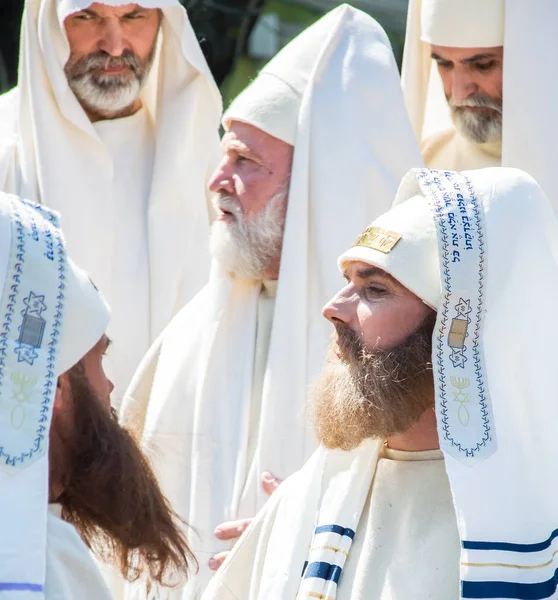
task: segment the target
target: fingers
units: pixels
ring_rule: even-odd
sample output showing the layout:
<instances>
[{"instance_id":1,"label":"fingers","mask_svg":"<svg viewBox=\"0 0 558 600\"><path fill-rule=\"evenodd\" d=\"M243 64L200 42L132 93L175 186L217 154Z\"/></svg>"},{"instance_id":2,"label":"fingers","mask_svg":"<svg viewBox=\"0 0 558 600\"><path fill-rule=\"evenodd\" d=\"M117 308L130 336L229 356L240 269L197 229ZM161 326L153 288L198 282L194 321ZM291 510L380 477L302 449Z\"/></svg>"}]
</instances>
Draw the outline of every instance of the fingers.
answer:
<instances>
[{"instance_id":1,"label":"fingers","mask_svg":"<svg viewBox=\"0 0 558 600\"><path fill-rule=\"evenodd\" d=\"M209 560L208 565L211 570L215 571L219 569L227 557L230 553L230 551L225 551L215 555Z\"/></svg>"},{"instance_id":2,"label":"fingers","mask_svg":"<svg viewBox=\"0 0 558 600\"><path fill-rule=\"evenodd\" d=\"M269 472L264 472L261 477L262 486L267 495L271 496L276 489L278 488L281 483L281 481Z\"/></svg>"},{"instance_id":3,"label":"fingers","mask_svg":"<svg viewBox=\"0 0 558 600\"><path fill-rule=\"evenodd\" d=\"M214 534L219 540L228 540L240 537L250 524L252 521L252 517L247 519L242 519L223 523L215 529Z\"/></svg>"}]
</instances>

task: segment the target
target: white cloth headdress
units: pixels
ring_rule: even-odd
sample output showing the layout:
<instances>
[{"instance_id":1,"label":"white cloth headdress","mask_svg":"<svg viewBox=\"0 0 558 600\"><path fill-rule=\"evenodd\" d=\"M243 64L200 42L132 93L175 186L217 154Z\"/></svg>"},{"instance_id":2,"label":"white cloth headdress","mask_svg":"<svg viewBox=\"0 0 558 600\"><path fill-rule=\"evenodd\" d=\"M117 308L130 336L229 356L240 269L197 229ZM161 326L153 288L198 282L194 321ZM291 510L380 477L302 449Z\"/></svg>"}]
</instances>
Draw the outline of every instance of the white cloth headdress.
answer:
<instances>
[{"instance_id":1,"label":"white cloth headdress","mask_svg":"<svg viewBox=\"0 0 558 600\"><path fill-rule=\"evenodd\" d=\"M56 213L6 194L0 194L0 279L2 287L0 306L0 489L0 597L4 600L30 600L44 597L46 566L46 528L49 476L48 452L51 417L58 376L79 361L101 338L109 322L108 307L91 280L68 259Z\"/></svg>"},{"instance_id":2,"label":"white cloth headdress","mask_svg":"<svg viewBox=\"0 0 558 600\"><path fill-rule=\"evenodd\" d=\"M320 369L328 345L329 329L320 309L338 287L339 277L334 267L339 251L357 235L361 224L388 208L403 172L421 160L403 104L396 64L386 34L371 17L345 4L326 15L292 42L295 54L288 47L272 62L274 72L281 72L286 86L297 87L300 99L279 95L273 105L273 114L281 113L281 131L274 133L265 106L270 98L259 76L227 113L224 125L237 118L294 143L294 155L280 272L256 441L248 439L258 303L262 282L234 280L215 264L209 285L172 323L135 378L123 408L125 422L143 427L143 441L150 451L163 488L178 513L194 526L200 536L191 539L200 559L201 577L193 586L208 580L207 558L229 546L215 539L213 529L225 520L253 516L266 500L259 478L266 469L282 479L300 468L316 444L304 420L306 388ZM256 445L252 462L248 458L248 443ZM141 407L145 393L151 395L148 407ZM250 108L261 103L263 108L252 113ZM269 80L266 68L261 79Z\"/></svg>"},{"instance_id":3,"label":"white cloth headdress","mask_svg":"<svg viewBox=\"0 0 558 600\"><path fill-rule=\"evenodd\" d=\"M553 57L558 55L558 4L553 0L540 0L535 5L529 0L410 0L402 72L402 81L406 105L418 140L422 142L434 133L453 127L442 84L436 66L432 64L429 42L437 45L474 48L504 45L502 166L519 168L531 174L543 189L558 212L558 198L554 192L554 147L558 132L558 121L554 118L558 97L558 86L554 78L549 75L553 68Z\"/></svg>"},{"instance_id":4,"label":"white cloth headdress","mask_svg":"<svg viewBox=\"0 0 558 600\"><path fill-rule=\"evenodd\" d=\"M127 231L117 231L118 203L114 201L114 160L69 87L63 68L69 56L69 44L62 24L67 15L90 6L91 0L27 0L23 17L18 88L0 101L0 119L0 188L44 204L61 212L64 221L69 251L78 263L89 272L114 308L118 306L112 326L118 335L108 363L114 367L117 386L121 394L143 353L177 311L201 289L209 275L209 215L207 207L206 185L219 153L218 131L221 114L221 98L184 9L177 0L149 0L141 5L162 10L161 38L154 64L141 96L154 130L154 158L146 211L148 256L148 316L139 323L131 318L132 312L122 313L118 289L128 289L125 281L119 281L116 289L113 258L115 241ZM2 145L14 137L18 140L15 156L3 155ZM104 0L103 4L114 6L125 4L120 0ZM4 129L8 120L12 125L11 137ZM123 276L134 277L131 268ZM129 362L139 352L137 359Z\"/></svg>"}]
</instances>

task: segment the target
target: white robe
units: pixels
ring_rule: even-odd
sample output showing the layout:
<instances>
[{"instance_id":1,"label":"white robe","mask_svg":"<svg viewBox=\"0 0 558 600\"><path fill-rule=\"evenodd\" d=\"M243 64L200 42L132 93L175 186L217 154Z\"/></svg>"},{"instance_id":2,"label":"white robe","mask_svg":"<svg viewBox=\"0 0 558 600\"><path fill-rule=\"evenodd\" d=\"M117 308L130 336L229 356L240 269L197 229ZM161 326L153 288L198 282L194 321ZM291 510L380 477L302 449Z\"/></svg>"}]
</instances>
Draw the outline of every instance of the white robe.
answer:
<instances>
[{"instance_id":1,"label":"white robe","mask_svg":"<svg viewBox=\"0 0 558 600\"><path fill-rule=\"evenodd\" d=\"M111 595L98 568L95 563L89 550L73 526L61 519L61 505L50 505L47 521L47 563L45 594L45 600L111 600Z\"/></svg>"},{"instance_id":2,"label":"white robe","mask_svg":"<svg viewBox=\"0 0 558 600\"><path fill-rule=\"evenodd\" d=\"M230 359L230 366L220 365L215 377L221 377L225 383L235 376L226 374L228 368L236 369L240 366L249 379L243 393L236 395L231 392L219 394L211 406L201 406L183 401L195 394L187 388L200 386L201 382L191 379L186 383L181 376L185 366L195 372L195 360L181 354L180 342L186 330L193 336L195 320L199 343L188 349L198 356L204 338L209 335L213 324L201 310L202 305L207 308L210 289L205 288L195 300L183 309L170 324L156 347L157 352L151 360L143 363L140 372L152 377L143 376L140 389L134 392L133 416L125 412L124 416L140 435L167 497L182 518L194 525L195 531L189 531L189 540L199 562L199 573L190 577L185 597L199 597L199 590L204 588L213 573L208 566L209 559L216 553L232 548L234 541L220 541L213 534L215 527L224 521L256 515L263 494L260 482L261 471L260 458L262 441L260 435L263 387L267 368L277 285L277 281L250 282L246 287L249 294L256 292L256 322L240 320L236 325L245 332L248 353L239 351L238 361ZM169 398L168 391L178 388L182 392L173 396L183 407L168 412L174 424L172 431L167 423L161 424L160 405L141 390L152 391L155 398ZM230 415L227 434L214 426L213 412ZM141 583L128 585L126 598L139 600L144 596ZM160 590L158 598L180 598L180 590ZM195 470L198 463L205 465L212 463L212 469ZM165 389L165 396L158 395Z\"/></svg>"},{"instance_id":3,"label":"white robe","mask_svg":"<svg viewBox=\"0 0 558 600\"><path fill-rule=\"evenodd\" d=\"M459 597L459 568L460 546L454 507L441 451L409 452L386 450L383 457L378 461L375 476L357 528L353 543L339 583L337 600L451 600ZM269 594L260 587L262 577L268 569L266 558L274 532L282 528L281 518L276 518L278 504L289 501L280 499L279 503L272 501L263 509L250 529L241 540L230 558L218 573L203 596L203 600L271 600ZM303 523L311 532L314 522ZM288 600L286 596L279 595L272 600ZM300 573L288 575L300 579Z\"/></svg>"},{"instance_id":4,"label":"white robe","mask_svg":"<svg viewBox=\"0 0 558 600\"><path fill-rule=\"evenodd\" d=\"M466 139L453 127L432 134L422 142L421 151L426 166L433 169L453 170L459 171L501 166L502 142L481 144L475 144Z\"/></svg>"}]
</instances>

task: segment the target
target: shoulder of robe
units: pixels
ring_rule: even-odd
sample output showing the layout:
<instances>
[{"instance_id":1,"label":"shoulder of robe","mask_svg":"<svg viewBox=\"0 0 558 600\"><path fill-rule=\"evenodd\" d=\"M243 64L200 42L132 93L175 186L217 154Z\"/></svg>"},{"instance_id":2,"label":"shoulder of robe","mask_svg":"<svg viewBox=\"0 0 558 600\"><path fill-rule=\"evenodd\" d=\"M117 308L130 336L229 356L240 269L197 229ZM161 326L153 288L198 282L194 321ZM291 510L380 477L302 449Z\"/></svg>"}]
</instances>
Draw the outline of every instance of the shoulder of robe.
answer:
<instances>
[{"instance_id":1,"label":"shoulder of robe","mask_svg":"<svg viewBox=\"0 0 558 600\"><path fill-rule=\"evenodd\" d=\"M16 87L0 96L0 146L4 146L6 138L15 138L17 135L17 119L18 97L18 88Z\"/></svg>"},{"instance_id":2,"label":"shoulder of robe","mask_svg":"<svg viewBox=\"0 0 558 600\"><path fill-rule=\"evenodd\" d=\"M424 162L428 165L432 157L438 153L440 149L450 144L454 139L457 133L456 129L452 127L434 132L421 141L421 152Z\"/></svg>"}]
</instances>

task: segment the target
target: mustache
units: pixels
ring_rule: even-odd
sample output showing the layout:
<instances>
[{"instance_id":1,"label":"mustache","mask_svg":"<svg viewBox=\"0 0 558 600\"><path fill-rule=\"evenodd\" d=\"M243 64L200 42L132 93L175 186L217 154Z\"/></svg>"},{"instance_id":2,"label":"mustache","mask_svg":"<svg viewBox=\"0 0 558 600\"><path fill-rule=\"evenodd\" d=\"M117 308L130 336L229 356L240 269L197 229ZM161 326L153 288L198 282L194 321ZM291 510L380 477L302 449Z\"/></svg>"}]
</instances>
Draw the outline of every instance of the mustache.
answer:
<instances>
[{"instance_id":1,"label":"mustache","mask_svg":"<svg viewBox=\"0 0 558 600\"><path fill-rule=\"evenodd\" d=\"M242 208L239 201L237 199L230 195L219 193L213 197L212 203L215 209L231 213L231 214L237 218L240 218L242 215Z\"/></svg>"},{"instance_id":2,"label":"mustache","mask_svg":"<svg viewBox=\"0 0 558 600\"><path fill-rule=\"evenodd\" d=\"M470 108L488 108L502 114L502 100L496 100L484 93L475 93L460 102L456 102L449 98L449 104L452 109L455 110Z\"/></svg>"},{"instance_id":3,"label":"mustache","mask_svg":"<svg viewBox=\"0 0 558 600\"><path fill-rule=\"evenodd\" d=\"M104 51L98 51L85 56L79 59L65 68L72 78L79 78L93 71L112 68L128 68L136 75L143 73L144 65L138 56L132 51L126 48L120 56L112 56Z\"/></svg>"}]
</instances>

